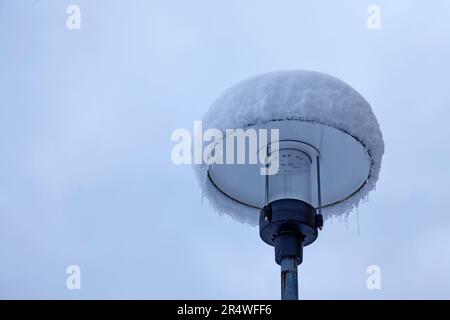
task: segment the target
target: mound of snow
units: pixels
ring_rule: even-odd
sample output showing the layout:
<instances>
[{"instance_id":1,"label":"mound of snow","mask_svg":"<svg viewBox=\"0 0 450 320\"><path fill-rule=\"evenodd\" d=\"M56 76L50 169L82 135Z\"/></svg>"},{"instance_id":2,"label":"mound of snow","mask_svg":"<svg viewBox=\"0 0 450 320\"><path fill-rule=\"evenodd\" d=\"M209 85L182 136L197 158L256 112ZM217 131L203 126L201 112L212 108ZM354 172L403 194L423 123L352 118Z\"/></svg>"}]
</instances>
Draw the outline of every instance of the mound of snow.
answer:
<instances>
[{"instance_id":1,"label":"mound of snow","mask_svg":"<svg viewBox=\"0 0 450 320\"><path fill-rule=\"evenodd\" d=\"M346 214L359 204L375 186L380 171L384 147L382 135L378 122L368 102L356 91L342 81L329 75L311 71L293 70L267 73L250 78L235 85L224 92L212 105L203 120L203 129L216 128L223 132L227 129L244 128L249 125L261 123L277 119L297 119L324 124L344 131L355 137L363 144L371 158L372 164L372 172L369 180L358 192L348 199L331 207L324 208L323 214L327 217ZM253 225L257 225L259 214L258 210L246 206L232 200L215 187L207 177L207 165L194 165L195 172L203 190L203 194L217 212L227 214L239 221Z\"/></svg>"}]
</instances>

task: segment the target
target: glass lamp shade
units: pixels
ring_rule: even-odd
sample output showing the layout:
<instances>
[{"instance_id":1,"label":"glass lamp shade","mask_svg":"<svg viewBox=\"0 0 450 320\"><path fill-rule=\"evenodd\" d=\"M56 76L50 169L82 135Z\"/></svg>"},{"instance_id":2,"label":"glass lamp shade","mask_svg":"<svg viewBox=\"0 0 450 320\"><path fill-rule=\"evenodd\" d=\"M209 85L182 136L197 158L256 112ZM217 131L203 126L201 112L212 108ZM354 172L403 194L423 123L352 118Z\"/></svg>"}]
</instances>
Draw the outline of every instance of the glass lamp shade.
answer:
<instances>
[{"instance_id":1,"label":"glass lamp shade","mask_svg":"<svg viewBox=\"0 0 450 320\"><path fill-rule=\"evenodd\" d=\"M279 149L277 153L272 155L273 158L277 157L279 168L278 172L273 175L267 176L267 200L269 203L276 200L285 199L295 199L304 201L311 205L312 201L311 168L312 161L309 155L303 151L291 148Z\"/></svg>"}]
</instances>

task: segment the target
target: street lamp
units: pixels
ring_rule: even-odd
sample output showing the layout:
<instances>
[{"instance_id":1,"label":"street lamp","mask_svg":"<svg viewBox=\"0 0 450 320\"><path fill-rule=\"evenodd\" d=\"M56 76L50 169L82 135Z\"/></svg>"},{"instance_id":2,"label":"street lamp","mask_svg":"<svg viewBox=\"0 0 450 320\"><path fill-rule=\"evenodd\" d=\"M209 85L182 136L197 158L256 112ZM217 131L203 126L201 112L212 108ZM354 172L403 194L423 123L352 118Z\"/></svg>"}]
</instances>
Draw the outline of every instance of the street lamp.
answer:
<instances>
[{"instance_id":1,"label":"street lamp","mask_svg":"<svg viewBox=\"0 0 450 320\"><path fill-rule=\"evenodd\" d=\"M208 163L195 166L195 171L203 189L203 193L216 211L230 215L236 220L254 225L259 224L260 235L263 241L275 247L275 260L281 267L282 299L298 299L297 266L303 261L303 248L316 240L325 218L349 213L375 186L381 166L384 144L380 128L369 104L360 94L339 79L317 72L299 70L266 73L243 81L229 89L215 101L203 120L203 127L217 129L223 133L223 139L215 142L222 147L220 154L226 158L241 149L230 141L237 136L228 134L230 129L277 131L277 140L271 141L258 134L258 158L264 160L259 163ZM268 166L276 163L277 170L269 174L261 174L261 163ZM246 144L243 149L247 158L254 149ZM232 145L232 149L223 147Z\"/></svg>"}]
</instances>

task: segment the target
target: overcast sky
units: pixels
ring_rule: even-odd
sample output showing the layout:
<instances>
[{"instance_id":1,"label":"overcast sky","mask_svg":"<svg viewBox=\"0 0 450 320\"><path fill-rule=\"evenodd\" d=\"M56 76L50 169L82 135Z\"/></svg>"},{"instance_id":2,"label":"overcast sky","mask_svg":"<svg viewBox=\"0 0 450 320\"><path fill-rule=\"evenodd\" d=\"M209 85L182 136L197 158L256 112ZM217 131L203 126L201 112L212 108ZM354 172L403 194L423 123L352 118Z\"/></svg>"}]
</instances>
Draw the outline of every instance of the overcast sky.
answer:
<instances>
[{"instance_id":1,"label":"overcast sky","mask_svg":"<svg viewBox=\"0 0 450 320\"><path fill-rule=\"evenodd\" d=\"M201 119L212 101L227 87L245 78L263 72L288 69L308 69L332 74L354 87L370 102L382 128L386 149L377 188L359 209L359 234L356 211L346 220L327 221L317 241L304 251L304 262L299 268L300 297L310 299L450 298L450 215L449 211L450 65L450 1L426 1L348 0L344 1L180 0L159 1L77 0L0 0L0 298L94 298L279 299L279 266L274 263L273 249L260 240L257 229L216 214L206 201L201 205L201 193L190 166L175 166L170 159L172 131L178 128L193 130L193 121ZM68 30L66 8L73 3L81 8L81 30ZM70 264L81 267L81 290L68 290L66 269ZM367 7L373 3L381 8L381 30L367 29ZM369 290L366 285L369 265L379 265L381 272L381 290Z\"/></svg>"}]
</instances>

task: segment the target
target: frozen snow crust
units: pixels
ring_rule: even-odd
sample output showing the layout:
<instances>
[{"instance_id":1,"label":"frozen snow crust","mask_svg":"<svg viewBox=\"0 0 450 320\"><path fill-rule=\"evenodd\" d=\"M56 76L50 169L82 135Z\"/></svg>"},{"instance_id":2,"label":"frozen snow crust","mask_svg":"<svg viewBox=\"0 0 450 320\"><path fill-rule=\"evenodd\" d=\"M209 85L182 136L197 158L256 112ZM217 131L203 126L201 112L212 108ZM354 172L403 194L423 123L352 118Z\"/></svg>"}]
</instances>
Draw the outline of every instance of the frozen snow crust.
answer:
<instances>
[{"instance_id":1,"label":"frozen snow crust","mask_svg":"<svg viewBox=\"0 0 450 320\"><path fill-rule=\"evenodd\" d=\"M203 129L216 128L223 132L227 129L244 128L248 126L273 120L284 120L293 119L303 121L310 121L330 126L344 131L356 138L363 144L371 158L372 164L372 169L370 177L365 186L347 200L322 210L325 217L345 215L358 206L361 200L366 199L369 192L374 189L379 175L384 149L384 144L381 131L376 118L369 104L358 92L342 81L334 77L318 72L298 70L272 72L255 76L238 83L227 90L214 102L203 119ZM259 211L230 199L214 186L207 176L207 165L194 165L194 170L202 188L203 196L207 198L216 212L230 215L237 221L254 225L258 223Z\"/></svg>"}]
</instances>

